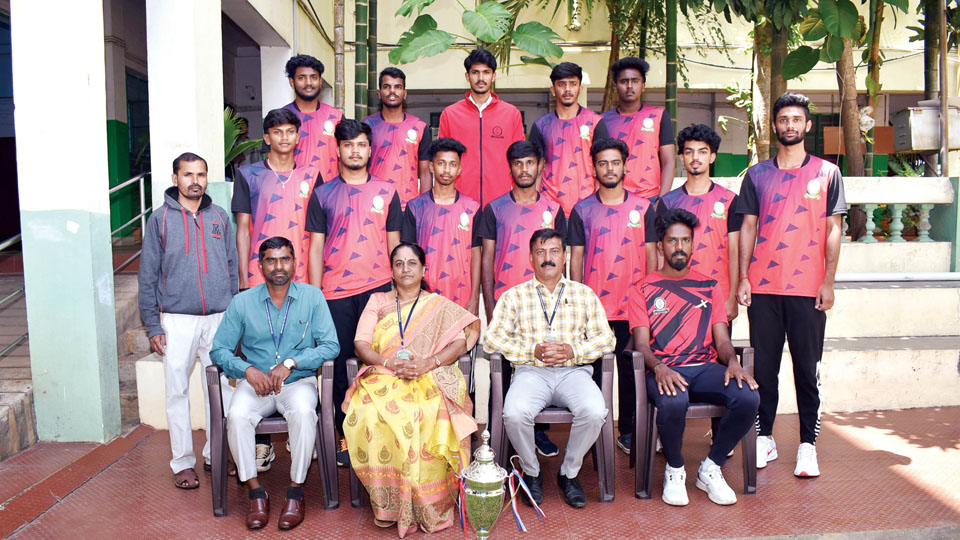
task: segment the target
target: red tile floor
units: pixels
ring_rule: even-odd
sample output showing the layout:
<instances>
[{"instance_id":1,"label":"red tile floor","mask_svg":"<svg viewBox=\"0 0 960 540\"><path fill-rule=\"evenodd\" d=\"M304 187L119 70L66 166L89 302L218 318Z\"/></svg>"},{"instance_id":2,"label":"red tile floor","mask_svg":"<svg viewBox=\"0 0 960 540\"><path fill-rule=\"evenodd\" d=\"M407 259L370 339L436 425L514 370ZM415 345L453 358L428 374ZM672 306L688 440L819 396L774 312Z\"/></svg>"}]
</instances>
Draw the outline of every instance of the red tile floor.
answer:
<instances>
[{"instance_id":1,"label":"red tile floor","mask_svg":"<svg viewBox=\"0 0 960 540\"><path fill-rule=\"evenodd\" d=\"M759 472L757 495L743 496L739 453L724 466L725 476L740 498L732 507L718 507L694 486L695 468L707 451L707 421L690 421L685 437L690 505L684 508L669 507L659 499L663 476L663 457L657 456L652 500L636 500L633 495L633 471L627 467L627 457L617 450L616 502L598 503L596 479L588 457L581 477L589 499L586 509L575 510L563 504L554 480L561 457L544 459L546 523L538 520L527 506L520 509L530 533L519 533L509 512L502 515L494 531L493 538L713 538L808 535L844 536L867 530L857 538L960 538L960 407L825 415L818 447L822 478L799 480L792 475L797 438L797 416L781 415L774 430L781 457ZM350 508L346 472L340 469L340 509L324 511L315 467L306 488L307 514L303 525L290 532L277 531L276 521L286 482L289 459L283 445L284 435L275 438L278 457L271 471L260 477L275 502L269 528L259 531L245 530L246 491L231 482L227 518L212 516L208 474L201 473L201 489L182 491L172 485L167 432L141 427L106 445L42 443L0 464L0 535L18 539L239 538L395 538L396 531L375 528L370 510ZM460 529L451 529L429 536L444 539L464 538ZM567 437L566 429L553 429L554 442L562 443ZM194 432L198 450L202 432Z\"/></svg>"}]
</instances>

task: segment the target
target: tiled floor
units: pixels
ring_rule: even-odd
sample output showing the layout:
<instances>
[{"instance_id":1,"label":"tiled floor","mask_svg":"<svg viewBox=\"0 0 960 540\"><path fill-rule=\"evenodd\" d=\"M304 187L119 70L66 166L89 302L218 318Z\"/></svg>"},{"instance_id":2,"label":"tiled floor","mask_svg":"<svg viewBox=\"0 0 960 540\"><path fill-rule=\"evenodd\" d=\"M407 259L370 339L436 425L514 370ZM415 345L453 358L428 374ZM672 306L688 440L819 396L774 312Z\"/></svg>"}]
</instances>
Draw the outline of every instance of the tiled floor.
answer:
<instances>
[{"instance_id":1,"label":"tiled floor","mask_svg":"<svg viewBox=\"0 0 960 540\"><path fill-rule=\"evenodd\" d=\"M667 507L659 498L664 462L658 455L652 500L636 500L633 495L633 471L627 467L627 457L617 450L617 501L606 505L598 502L596 479L588 458L581 476L590 501L585 509L575 510L563 504L553 479L562 458L544 459L546 523L539 521L528 507L520 506L529 534L519 533L508 510L495 527L494 538L712 538L885 531L889 539L903 536L953 538L960 536L960 407L827 415L818 446L822 478L801 480L792 476L797 438L796 416L779 417L775 432L781 457L759 472L759 494L741 497L734 507L717 507L694 487L695 466L707 451L707 421L690 421L685 437L690 505L684 508ZM370 510L350 508L346 471L340 470L340 509L324 511L314 468L306 488L307 514L305 522L294 531L283 533L276 529L277 512L283 496L289 462L282 436L275 438L278 457L273 470L260 477L274 501L270 527L261 531L245 530L246 491L232 482L228 489L229 515L221 519L212 516L208 474L201 473L201 488L190 492L175 489L168 466L169 452L167 433L143 427L105 446L43 443L0 464L0 500L9 499L0 508L0 535L13 530L12 539L95 538L393 538L397 533L374 527ZM724 467L726 479L738 493L742 487L739 451ZM10 510L29 506L38 515L18 523ZM463 538L461 530L452 529L429 536L444 539ZM566 430L556 429L551 432L558 444L567 438ZM38 497L37 489L55 494L54 498ZM33 497L32 505L17 504L22 497ZM50 477L52 471L73 463ZM196 432L198 450L202 433ZM60 493L77 483L72 492Z\"/></svg>"}]
</instances>

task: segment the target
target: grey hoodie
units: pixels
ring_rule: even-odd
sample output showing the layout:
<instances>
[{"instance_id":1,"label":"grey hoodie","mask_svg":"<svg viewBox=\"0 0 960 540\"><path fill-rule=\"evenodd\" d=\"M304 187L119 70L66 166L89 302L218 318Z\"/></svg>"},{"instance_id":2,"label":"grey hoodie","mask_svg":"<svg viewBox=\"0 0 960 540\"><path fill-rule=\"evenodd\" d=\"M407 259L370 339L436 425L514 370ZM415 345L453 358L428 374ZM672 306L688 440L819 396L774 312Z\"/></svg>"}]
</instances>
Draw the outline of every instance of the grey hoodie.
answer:
<instances>
[{"instance_id":1,"label":"grey hoodie","mask_svg":"<svg viewBox=\"0 0 960 540\"><path fill-rule=\"evenodd\" d=\"M164 333L160 323L160 312L196 315L208 315L225 311L232 298L238 292L238 254L233 230L227 211L212 203L210 196L203 195L197 215L185 210L178 201L178 189L174 186L165 190L165 204L151 214L144 232L139 274L139 308L150 337Z\"/></svg>"}]
</instances>

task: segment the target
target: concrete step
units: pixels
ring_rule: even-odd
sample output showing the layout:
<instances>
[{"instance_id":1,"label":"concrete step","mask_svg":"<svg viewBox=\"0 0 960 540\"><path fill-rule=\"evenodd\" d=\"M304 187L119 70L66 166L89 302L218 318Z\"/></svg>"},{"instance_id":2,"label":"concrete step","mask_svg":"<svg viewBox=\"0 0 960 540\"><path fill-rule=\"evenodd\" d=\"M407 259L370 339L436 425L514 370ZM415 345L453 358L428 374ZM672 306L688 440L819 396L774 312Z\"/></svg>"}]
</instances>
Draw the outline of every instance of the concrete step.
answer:
<instances>
[{"instance_id":1,"label":"concrete step","mask_svg":"<svg viewBox=\"0 0 960 540\"><path fill-rule=\"evenodd\" d=\"M32 381L28 380L10 380L0 380L0 460L12 456L37 442L35 414L33 403Z\"/></svg>"},{"instance_id":2,"label":"concrete step","mask_svg":"<svg viewBox=\"0 0 960 540\"><path fill-rule=\"evenodd\" d=\"M123 339L127 330L138 327L142 325L138 305L138 280L136 275L118 274L114 276L116 325L118 340L118 352L122 355L125 351Z\"/></svg>"},{"instance_id":3,"label":"concrete step","mask_svg":"<svg viewBox=\"0 0 960 540\"><path fill-rule=\"evenodd\" d=\"M167 422L165 408L165 377L162 357L152 353L141 358L136 361L136 382L138 414L141 423L160 429L167 429ZM203 389L201 385L205 383L201 366L199 360L194 366L189 379L189 397L191 422L193 429L205 429L205 414Z\"/></svg>"},{"instance_id":4,"label":"concrete step","mask_svg":"<svg viewBox=\"0 0 960 540\"><path fill-rule=\"evenodd\" d=\"M133 383L135 390L136 378L136 361L144 356L141 354L128 354L120 357L119 360L119 379L121 386L125 383Z\"/></svg>"},{"instance_id":5,"label":"concrete step","mask_svg":"<svg viewBox=\"0 0 960 540\"><path fill-rule=\"evenodd\" d=\"M139 408L139 402L136 381L120 382L120 392L121 420L124 431L129 427L134 426L140 423Z\"/></svg>"},{"instance_id":6,"label":"concrete step","mask_svg":"<svg viewBox=\"0 0 960 540\"><path fill-rule=\"evenodd\" d=\"M122 335L118 348L118 354L123 355L137 355L141 357L151 353L151 349L146 326L138 326L126 330Z\"/></svg>"}]
</instances>

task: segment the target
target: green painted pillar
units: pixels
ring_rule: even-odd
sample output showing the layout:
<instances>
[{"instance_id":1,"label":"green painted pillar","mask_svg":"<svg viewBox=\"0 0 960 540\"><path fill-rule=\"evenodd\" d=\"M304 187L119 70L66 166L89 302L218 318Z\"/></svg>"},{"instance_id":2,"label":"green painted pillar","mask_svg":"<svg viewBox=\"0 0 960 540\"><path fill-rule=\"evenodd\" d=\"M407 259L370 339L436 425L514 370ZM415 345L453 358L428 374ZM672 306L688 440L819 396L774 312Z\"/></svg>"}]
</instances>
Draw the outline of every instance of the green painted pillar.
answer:
<instances>
[{"instance_id":1,"label":"green painted pillar","mask_svg":"<svg viewBox=\"0 0 960 540\"><path fill-rule=\"evenodd\" d=\"M118 435L121 429L108 187L108 166L103 7L103 0L74 0L51 9L45 2L12 2L12 56L14 93L16 97L15 119L25 287L35 409L39 439L50 441L107 441ZM57 140L48 123L37 119L48 117L51 107L61 103L69 95L72 126L83 126L72 142L62 141L51 154L50 142ZM49 63L37 62L37 58L57 58L57 85L49 82ZM69 46L50 36L70 36ZM52 159L61 166L50 169Z\"/></svg>"}]
</instances>

